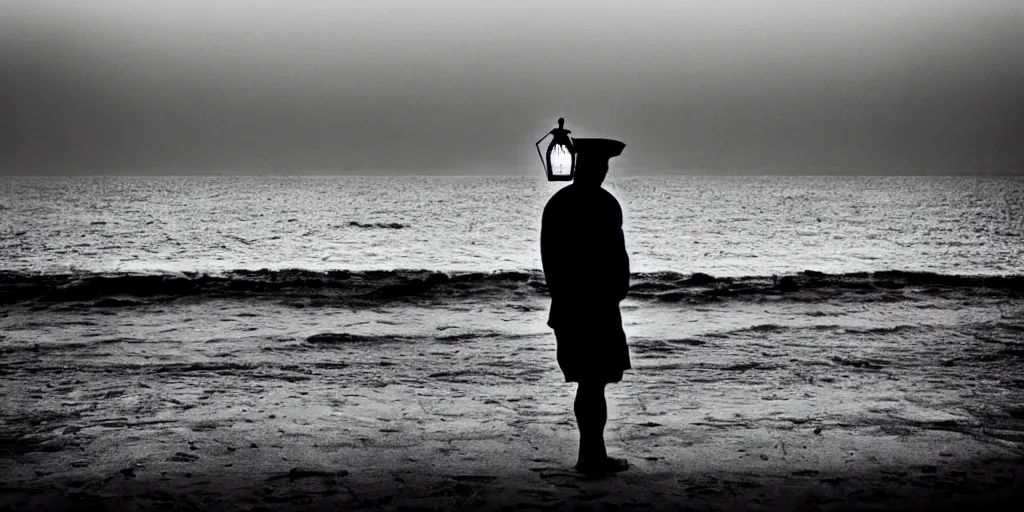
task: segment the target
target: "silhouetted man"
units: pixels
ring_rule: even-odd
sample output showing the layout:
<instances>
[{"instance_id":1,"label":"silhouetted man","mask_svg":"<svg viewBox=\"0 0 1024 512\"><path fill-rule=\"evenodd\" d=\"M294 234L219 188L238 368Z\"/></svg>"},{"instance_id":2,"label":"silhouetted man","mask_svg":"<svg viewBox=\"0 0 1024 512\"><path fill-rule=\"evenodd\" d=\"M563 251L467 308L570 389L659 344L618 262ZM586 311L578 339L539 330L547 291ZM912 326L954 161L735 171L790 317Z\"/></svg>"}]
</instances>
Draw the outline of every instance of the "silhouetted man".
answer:
<instances>
[{"instance_id":1,"label":"silhouetted man","mask_svg":"<svg viewBox=\"0 0 1024 512\"><path fill-rule=\"evenodd\" d=\"M604 391L606 384L620 381L624 370L631 367L618 303L625 298L629 285L629 263L622 230L622 211L616 199L600 186L608 171L608 159L620 155L626 144L608 139L574 139L574 146L577 153L577 169L573 183L554 194L544 209L541 234L541 253L546 280L552 300L548 324L554 331L557 343L557 360L567 382L579 382L574 407L580 434L577 470L590 474L620 471L628 468L627 460L607 457L603 434L607 413Z\"/></svg>"}]
</instances>

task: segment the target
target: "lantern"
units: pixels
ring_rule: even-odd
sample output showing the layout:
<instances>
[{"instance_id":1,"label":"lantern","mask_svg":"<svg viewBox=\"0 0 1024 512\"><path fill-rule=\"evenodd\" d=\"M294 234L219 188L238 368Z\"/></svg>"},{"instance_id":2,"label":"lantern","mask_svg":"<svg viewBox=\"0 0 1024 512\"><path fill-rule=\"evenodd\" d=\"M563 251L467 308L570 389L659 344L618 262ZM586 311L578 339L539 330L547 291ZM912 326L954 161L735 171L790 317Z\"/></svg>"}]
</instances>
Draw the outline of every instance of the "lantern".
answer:
<instances>
[{"instance_id":1,"label":"lantern","mask_svg":"<svg viewBox=\"0 0 1024 512\"><path fill-rule=\"evenodd\" d=\"M553 129L536 143L537 150L547 175L549 181L571 181L574 177L576 162L576 152L569 134L570 130L564 129L564 118L558 118L558 127ZM552 139L545 153L541 154L540 143L550 135Z\"/></svg>"}]
</instances>

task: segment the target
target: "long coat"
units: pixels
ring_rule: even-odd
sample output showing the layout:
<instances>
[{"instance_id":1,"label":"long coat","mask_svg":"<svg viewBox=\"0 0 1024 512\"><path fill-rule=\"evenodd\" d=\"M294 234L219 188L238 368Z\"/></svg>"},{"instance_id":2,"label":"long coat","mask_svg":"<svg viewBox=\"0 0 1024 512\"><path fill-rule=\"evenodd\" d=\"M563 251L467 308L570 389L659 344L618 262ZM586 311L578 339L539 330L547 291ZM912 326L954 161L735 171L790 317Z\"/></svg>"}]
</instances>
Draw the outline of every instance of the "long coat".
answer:
<instances>
[{"instance_id":1,"label":"long coat","mask_svg":"<svg viewBox=\"0 0 1024 512\"><path fill-rule=\"evenodd\" d=\"M548 323L554 330L558 344L558 361L567 381L592 380L615 382L621 379L621 371L631 367L618 303L625 298L629 287L629 263L622 230L622 212L618 201L608 192L600 187L579 185L574 183L558 191L549 201L544 210L541 233L541 253L546 281L552 300Z\"/></svg>"}]
</instances>

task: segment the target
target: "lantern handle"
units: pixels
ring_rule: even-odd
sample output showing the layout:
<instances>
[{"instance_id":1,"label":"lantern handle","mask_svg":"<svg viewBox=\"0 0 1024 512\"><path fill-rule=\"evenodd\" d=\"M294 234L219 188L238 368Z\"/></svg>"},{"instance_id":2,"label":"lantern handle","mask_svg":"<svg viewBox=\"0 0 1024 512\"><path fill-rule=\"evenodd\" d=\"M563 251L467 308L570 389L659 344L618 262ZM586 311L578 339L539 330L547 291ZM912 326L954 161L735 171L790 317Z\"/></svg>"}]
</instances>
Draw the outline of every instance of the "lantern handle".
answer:
<instances>
[{"instance_id":1,"label":"lantern handle","mask_svg":"<svg viewBox=\"0 0 1024 512\"><path fill-rule=\"evenodd\" d=\"M549 132L542 137L536 142L535 146L542 163L545 167L546 169L546 165L544 157L541 151L539 146L541 142L543 142L551 133Z\"/></svg>"},{"instance_id":2,"label":"lantern handle","mask_svg":"<svg viewBox=\"0 0 1024 512\"><path fill-rule=\"evenodd\" d=\"M538 148L539 150L539 144L546 138L550 135L552 135L554 130L551 130L553 131L547 133L538 140L535 144Z\"/></svg>"}]
</instances>

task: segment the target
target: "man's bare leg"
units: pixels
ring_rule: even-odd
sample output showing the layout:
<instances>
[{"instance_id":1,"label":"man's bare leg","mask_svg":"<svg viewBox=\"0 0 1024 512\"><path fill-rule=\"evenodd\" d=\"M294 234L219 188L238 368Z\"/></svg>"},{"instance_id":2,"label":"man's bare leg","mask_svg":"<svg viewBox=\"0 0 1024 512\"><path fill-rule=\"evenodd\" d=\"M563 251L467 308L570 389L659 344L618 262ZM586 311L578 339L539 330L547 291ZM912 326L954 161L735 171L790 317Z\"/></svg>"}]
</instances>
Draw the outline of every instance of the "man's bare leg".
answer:
<instances>
[{"instance_id":1,"label":"man's bare leg","mask_svg":"<svg viewBox=\"0 0 1024 512\"><path fill-rule=\"evenodd\" d=\"M586 473L603 473L621 471L628 468L628 464L625 459L608 458L604 441L603 434L607 419L607 406L604 394L605 382L580 382L574 403L574 409L580 434L580 439L578 461L576 467L579 471Z\"/></svg>"}]
</instances>

